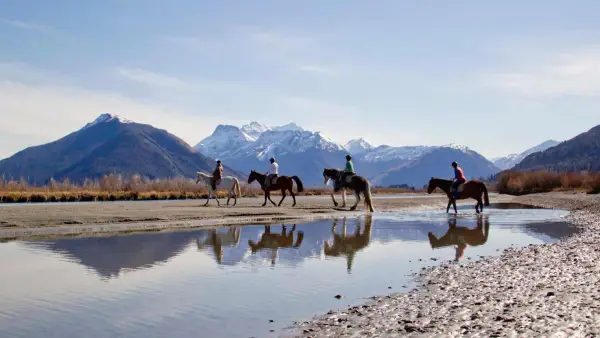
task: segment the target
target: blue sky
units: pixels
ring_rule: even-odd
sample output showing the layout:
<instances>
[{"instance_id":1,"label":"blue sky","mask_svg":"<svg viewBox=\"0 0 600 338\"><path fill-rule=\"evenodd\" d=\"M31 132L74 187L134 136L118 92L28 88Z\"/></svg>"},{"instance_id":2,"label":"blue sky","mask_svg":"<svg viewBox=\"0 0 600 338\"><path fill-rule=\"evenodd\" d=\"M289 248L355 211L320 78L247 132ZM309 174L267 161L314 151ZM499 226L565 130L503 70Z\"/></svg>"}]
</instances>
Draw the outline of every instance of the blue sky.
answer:
<instances>
[{"instance_id":1,"label":"blue sky","mask_svg":"<svg viewBox=\"0 0 600 338\"><path fill-rule=\"evenodd\" d=\"M63 0L45 1L3 0L0 5L0 107L2 113L0 159L28 146L52 141L80 127L104 112L115 112L127 118L169 130L194 146L220 123L241 125L254 119L273 126L293 121L310 130L318 130L340 143L360 136L375 144L400 145L462 143L489 157L522 151L549 138L565 140L600 123L600 24L597 19L600 2L592 1L505 1L492 3L480 1L260 1L120 0L86 1Z\"/></svg>"}]
</instances>

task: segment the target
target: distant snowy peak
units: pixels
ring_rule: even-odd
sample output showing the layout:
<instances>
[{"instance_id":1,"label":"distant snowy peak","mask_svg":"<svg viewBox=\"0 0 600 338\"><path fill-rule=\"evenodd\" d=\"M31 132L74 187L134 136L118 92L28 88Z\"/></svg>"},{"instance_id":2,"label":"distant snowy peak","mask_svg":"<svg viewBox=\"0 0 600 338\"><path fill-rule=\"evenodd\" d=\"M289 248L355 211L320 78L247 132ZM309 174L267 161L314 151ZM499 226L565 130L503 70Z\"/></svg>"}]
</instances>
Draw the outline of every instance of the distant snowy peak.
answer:
<instances>
[{"instance_id":1,"label":"distant snowy peak","mask_svg":"<svg viewBox=\"0 0 600 338\"><path fill-rule=\"evenodd\" d=\"M118 115L107 113L103 113L93 121L89 123L86 124L82 129L82 130L98 124L105 123L113 121L117 121L121 123L136 123L132 121L124 118Z\"/></svg>"},{"instance_id":2,"label":"distant snowy peak","mask_svg":"<svg viewBox=\"0 0 600 338\"><path fill-rule=\"evenodd\" d=\"M437 148L449 148L462 151L463 152L468 152L472 151L471 149L466 146L458 144L452 143L448 143L450 144L446 144L439 147Z\"/></svg>"},{"instance_id":3,"label":"distant snowy peak","mask_svg":"<svg viewBox=\"0 0 600 338\"><path fill-rule=\"evenodd\" d=\"M344 148L330 139L317 132L290 130L270 130L263 133L255 142L250 144L245 148L239 150L234 157L241 157L245 155L252 154L261 160L277 155L278 156L290 153L301 153L311 149L316 149L330 152L337 151L343 151Z\"/></svg>"},{"instance_id":4,"label":"distant snowy peak","mask_svg":"<svg viewBox=\"0 0 600 338\"><path fill-rule=\"evenodd\" d=\"M242 126L241 130L245 133L256 139L264 132L270 130L271 130L271 128L265 125L255 121L250 122L252 123Z\"/></svg>"},{"instance_id":5,"label":"distant snowy peak","mask_svg":"<svg viewBox=\"0 0 600 338\"><path fill-rule=\"evenodd\" d=\"M373 149L373 146L368 142L362 138L357 139L351 140L344 145L344 147L350 154L355 155L360 155L365 153Z\"/></svg>"},{"instance_id":6,"label":"distant snowy peak","mask_svg":"<svg viewBox=\"0 0 600 338\"><path fill-rule=\"evenodd\" d=\"M281 126L279 126L271 128L272 130L277 131L296 131L301 132L305 131L305 130L296 124L292 122Z\"/></svg>"},{"instance_id":7,"label":"distant snowy peak","mask_svg":"<svg viewBox=\"0 0 600 338\"><path fill-rule=\"evenodd\" d=\"M553 140L548 140L538 145L528 149L520 154L512 154L502 157L492 159L493 164L499 168L503 170L509 169L513 168L516 164L520 163L523 159L531 154L538 152L544 151L559 144L560 142Z\"/></svg>"},{"instance_id":8,"label":"distant snowy peak","mask_svg":"<svg viewBox=\"0 0 600 338\"><path fill-rule=\"evenodd\" d=\"M219 125L212 134L201 141L195 146L196 149L205 155L215 158L226 158L240 149L256 141L256 139L246 133L236 126L228 125Z\"/></svg>"}]
</instances>

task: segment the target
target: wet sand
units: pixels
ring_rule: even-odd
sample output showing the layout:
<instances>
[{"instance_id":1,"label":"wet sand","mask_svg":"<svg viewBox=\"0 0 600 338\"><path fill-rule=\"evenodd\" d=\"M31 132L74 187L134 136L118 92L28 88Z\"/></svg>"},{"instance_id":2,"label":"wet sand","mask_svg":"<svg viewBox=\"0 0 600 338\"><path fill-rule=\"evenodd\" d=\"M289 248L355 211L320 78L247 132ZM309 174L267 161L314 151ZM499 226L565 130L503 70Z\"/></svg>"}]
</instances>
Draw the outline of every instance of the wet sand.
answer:
<instances>
[{"instance_id":1,"label":"wet sand","mask_svg":"<svg viewBox=\"0 0 600 338\"><path fill-rule=\"evenodd\" d=\"M552 244L534 245L518 249L506 249L501 256L459 263L449 262L437 267L426 268L417 275L418 287L410 292L377 297L372 297L372 301L340 312L332 311L309 322L299 323L283 336L306 337L325 337L466 336L489 337L499 336L522 337L538 336L583 337L600 335L600 222L600 196L568 193L551 193L512 198L513 201L544 207L566 209L572 211L566 219L581 228L581 232Z\"/></svg>"},{"instance_id":2,"label":"wet sand","mask_svg":"<svg viewBox=\"0 0 600 338\"><path fill-rule=\"evenodd\" d=\"M110 235L144 231L163 231L204 228L228 225L256 224L285 221L307 221L339 215L359 215L365 213L363 202L359 203L357 211L351 213L348 209L355 201L354 197L348 197L346 209L335 208L329 196L299 196L296 207L291 207L293 201L288 197L281 207L261 206L264 198L239 198L237 205L227 207L223 199L219 208L213 199L207 207L203 207L206 200L165 201L107 202L48 204L22 204L0 205L0 240L22 239L40 237ZM417 197L381 195L375 196L374 203L376 211L390 211L413 207L435 207L446 208L447 198L441 194L423 195ZM506 196L492 196L491 202L503 201L511 198ZM459 204L475 205L475 200L460 202ZM341 203L341 196L337 195L336 199ZM274 202L279 202L279 198L274 198Z\"/></svg>"}]
</instances>

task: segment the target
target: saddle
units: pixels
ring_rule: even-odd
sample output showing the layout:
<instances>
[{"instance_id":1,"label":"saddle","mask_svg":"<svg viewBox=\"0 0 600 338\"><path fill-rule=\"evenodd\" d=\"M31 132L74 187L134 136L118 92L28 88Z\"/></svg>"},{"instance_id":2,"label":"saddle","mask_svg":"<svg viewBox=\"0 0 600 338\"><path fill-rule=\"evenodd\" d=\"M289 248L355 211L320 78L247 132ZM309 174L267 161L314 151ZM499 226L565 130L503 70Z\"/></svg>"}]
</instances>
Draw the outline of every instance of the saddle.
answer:
<instances>
[{"instance_id":1,"label":"saddle","mask_svg":"<svg viewBox=\"0 0 600 338\"><path fill-rule=\"evenodd\" d=\"M456 192L460 193L463 192L464 188L464 186L466 182L463 182L459 184L456 188Z\"/></svg>"},{"instance_id":2,"label":"saddle","mask_svg":"<svg viewBox=\"0 0 600 338\"><path fill-rule=\"evenodd\" d=\"M278 181L279 176L271 177L270 175L267 179L267 185L269 186L276 185L277 183L277 179Z\"/></svg>"}]
</instances>

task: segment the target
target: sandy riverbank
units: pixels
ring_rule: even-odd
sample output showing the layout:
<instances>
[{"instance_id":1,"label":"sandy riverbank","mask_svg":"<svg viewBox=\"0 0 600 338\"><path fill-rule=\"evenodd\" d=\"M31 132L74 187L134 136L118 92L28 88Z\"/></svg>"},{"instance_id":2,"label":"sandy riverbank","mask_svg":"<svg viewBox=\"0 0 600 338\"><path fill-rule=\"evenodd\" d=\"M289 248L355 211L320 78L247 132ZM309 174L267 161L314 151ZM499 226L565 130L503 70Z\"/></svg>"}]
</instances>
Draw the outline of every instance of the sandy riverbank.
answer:
<instances>
[{"instance_id":1,"label":"sandy riverbank","mask_svg":"<svg viewBox=\"0 0 600 338\"><path fill-rule=\"evenodd\" d=\"M348 197L348 204L346 210L334 208L329 196L300 196L295 207L291 207L292 201L288 198L281 207L266 206L262 208L263 198L241 198L235 207L228 207L221 200L221 207L217 207L216 203L213 199L208 207L203 207L204 200L117 202L93 202L85 203L0 205L0 240L5 240L38 237L106 235L142 231L162 231L212 227L224 225L235 225L285 221L305 221L339 215L356 215L364 213L363 203L359 203L358 211L352 212L347 210L355 201L353 197ZM438 194L424 195L414 196L393 196L387 195L375 196L374 204L377 211L390 211L405 208L424 206L438 206L444 209L448 201L446 197ZM491 203L511 199L507 196L492 196ZM475 200L461 202L474 206ZM337 196L338 201L341 202L341 197Z\"/></svg>"},{"instance_id":2,"label":"sandy riverbank","mask_svg":"<svg viewBox=\"0 0 600 338\"><path fill-rule=\"evenodd\" d=\"M486 337L501 336L528 337L532 336L585 337L600 335L600 231L600 196L566 193L551 193L513 198L513 201L551 208L571 209L568 219L582 228L582 232L555 243L528 247L520 249L506 249L502 256L461 263L445 263L440 266L423 270L418 277L419 287L411 292L373 298L371 302L339 312L332 311L309 322L299 323L288 336L306 337L457 336L461 335Z\"/></svg>"}]
</instances>

